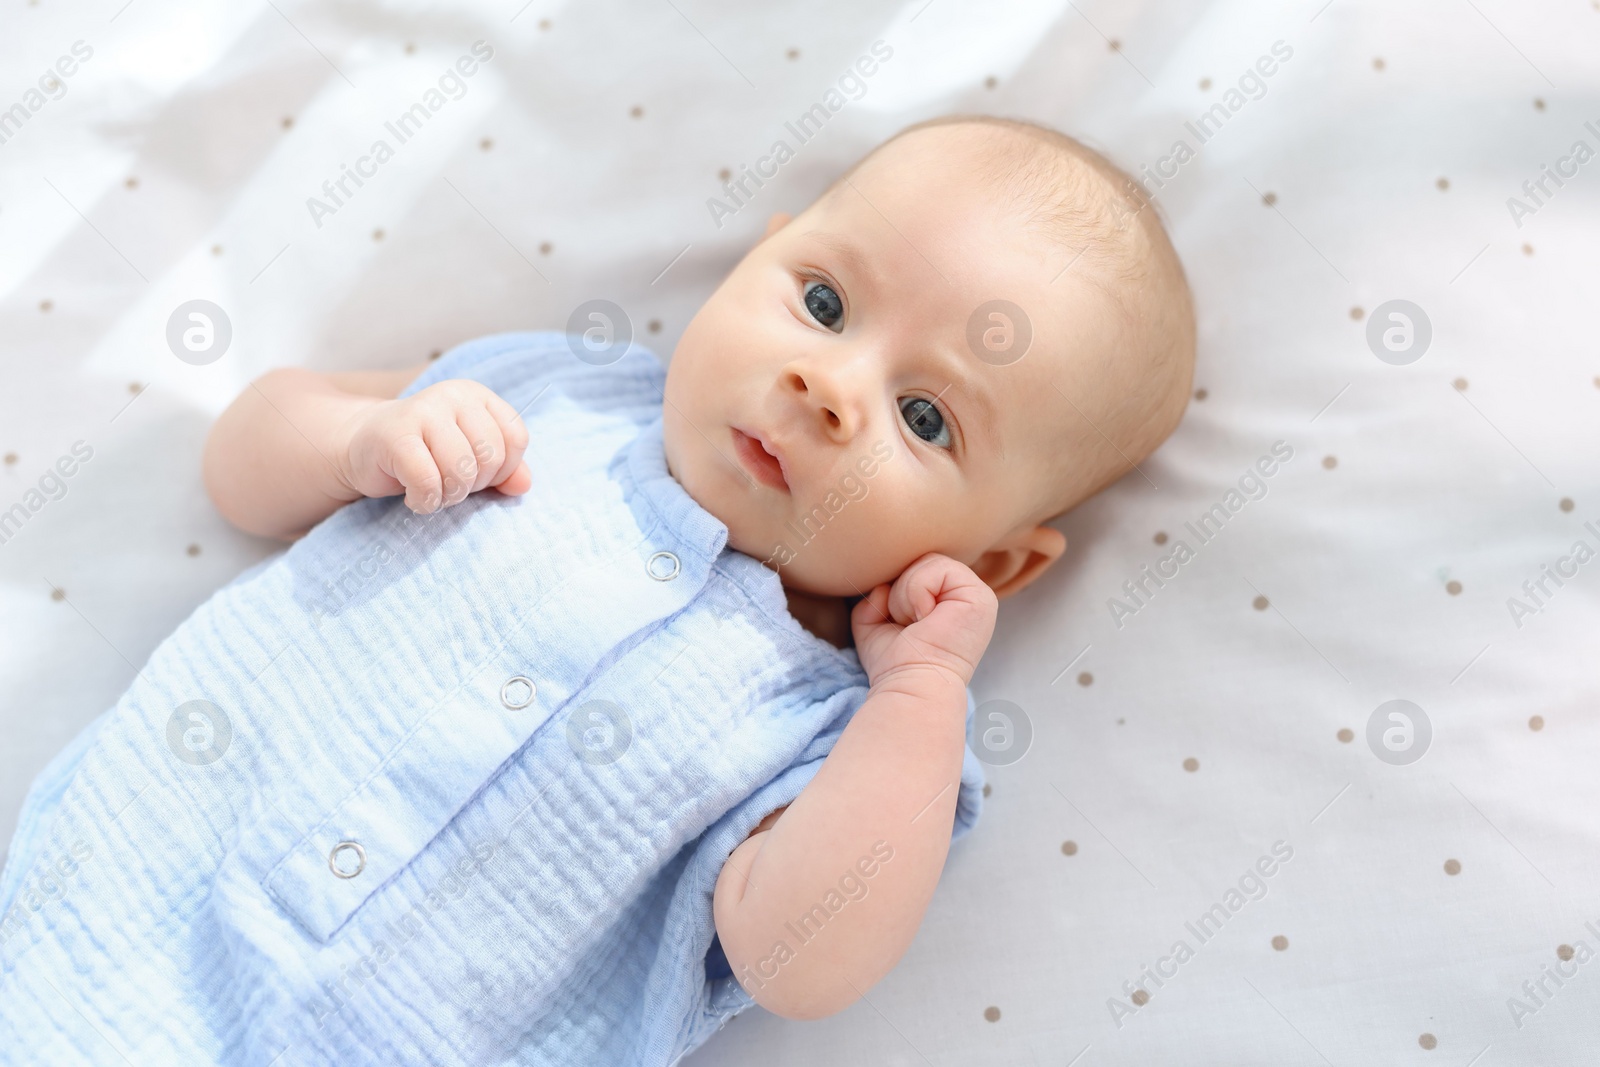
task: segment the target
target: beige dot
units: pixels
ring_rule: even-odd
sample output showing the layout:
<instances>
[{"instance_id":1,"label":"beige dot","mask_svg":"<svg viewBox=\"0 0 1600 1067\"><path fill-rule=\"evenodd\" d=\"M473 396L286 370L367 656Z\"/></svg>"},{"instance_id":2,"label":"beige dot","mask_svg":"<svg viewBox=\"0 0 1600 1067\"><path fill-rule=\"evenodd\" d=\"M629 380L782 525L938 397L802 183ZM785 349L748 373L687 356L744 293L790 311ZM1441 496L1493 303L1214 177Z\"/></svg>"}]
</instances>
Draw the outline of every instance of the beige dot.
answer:
<instances>
[{"instance_id":1,"label":"beige dot","mask_svg":"<svg viewBox=\"0 0 1600 1067\"><path fill-rule=\"evenodd\" d=\"M1143 988L1135 990L1130 999L1137 1006L1142 1006L1148 1003L1151 995Z\"/></svg>"},{"instance_id":2,"label":"beige dot","mask_svg":"<svg viewBox=\"0 0 1600 1067\"><path fill-rule=\"evenodd\" d=\"M1461 594L1462 589L1462 584L1458 581L1452 580L1447 582L1445 587L1448 594L1453 596Z\"/></svg>"},{"instance_id":3,"label":"beige dot","mask_svg":"<svg viewBox=\"0 0 1600 1067\"><path fill-rule=\"evenodd\" d=\"M1195 390L1194 397L1197 401L1204 401L1209 396L1208 391L1204 388Z\"/></svg>"},{"instance_id":4,"label":"beige dot","mask_svg":"<svg viewBox=\"0 0 1600 1067\"><path fill-rule=\"evenodd\" d=\"M493 147L494 142L491 138L485 137L480 140L480 150L485 151L490 151Z\"/></svg>"},{"instance_id":5,"label":"beige dot","mask_svg":"<svg viewBox=\"0 0 1600 1067\"><path fill-rule=\"evenodd\" d=\"M996 77L992 76L985 77L984 87L991 90L997 87L998 81Z\"/></svg>"},{"instance_id":6,"label":"beige dot","mask_svg":"<svg viewBox=\"0 0 1600 1067\"><path fill-rule=\"evenodd\" d=\"M1364 309L1358 306L1353 306L1350 310L1349 314L1351 319L1358 321L1364 317Z\"/></svg>"},{"instance_id":7,"label":"beige dot","mask_svg":"<svg viewBox=\"0 0 1600 1067\"><path fill-rule=\"evenodd\" d=\"M1191 773L1196 772L1199 768L1199 761L1193 757L1189 757L1184 760L1182 765L1184 770Z\"/></svg>"},{"instance_id":8,"label":"beige dot","mask_svg":"<svg viewBox=\"0 0 1600 1067\"><path fill-rule=\"evenodd\" d=\"M1373 69L1379 71L1383 71L1386 65L1384 59L1381 57L1375 57L1372 62Z\"/></svg>"},{"instance_id":9,"label":"beige dot","mask_svg":"<svg viewBox=\"0 0 1600 1067\"><path fill-rule=\"evenodd\" d=\"M416 49L415 44L411 42L407 42L404 46L404 50L405 54L414 54Z\"/></svg>"},{"instance_id":10,"label":"beige dot","mask_svg":"<svg viewBox=\"0 0 1600 1067\"><path fill-rule=\"evenodd\" d=\"M1117 721L1117 725L1124 725L1126 721L1125 718L1119 718Z\"/></svg>"},{"instance_id":11,"label":"beige dot","mask_svg":"<svg viewBox=\"0 0 1600 1067\"><path fill-rule=\"evenodd\" d=\"M1435 1036L1430 1033L1423 1033L1418 1040L1420 1046L1426 1050L1432 1050L1437 1047L1437 1040Z\"/></svg>"},{"instance_id":12,"label":"beige dot","mask_svg":"<svg viewBox=\"0 0 1600 1067\"><path fill-rule=\"evenodd\" d=\"M1272 947L1278 951L1283 951L1287 949L1289 943L1287 938L1283 935L1275 935L1271 941Z\"/></svg>"},{"instance_id":13,"label":"beige dot","mask_svg":"<svg viewBox=\"0 0 1600 1067\"><path fill-rule=\"evenodd\" d=\"M1574 950L1570 945L1562 944L1557 947L1557 955L1560 960L1564 961L1568 961L1572 959L1574 955Z\"/></svg>"},{"instance_id":14,"label":"beige dot","mask_svg":"<svg viewBox=\"0 0 1600 1067\"><path fill-rule=\"evenodd\" d=\"M630 116L637 119L643 116L643 107L636 105L630 109Z\"/></svg>"},{"instance_id":15,"label":"beige dot","mask_svg":"<svg viewBox=\"0 0 1600 1067\"><path fill-rule=\"evenodd\" d=\"M1153 540L1156 545L1164 545L1168 540L1168 535L1163 531L1159 531L1154 534Z\"/></svg>"},{"instance_id":16,"label":"beige dot","mask_svg":"<svg viewBox=\"0 0 1600 1067\"><path fill-rule=\"evenodd\" d=\"M551 253L553 247L550 242L542 242L539 246L539 252L544 255L547 255Z\"/></svg>"},{"instance_id":17,"label":"beige dot","mask_svg":"<svg viewBox=\"0 0 1600 1067\"><path fill-rule=\"evenodd\" d=\"M1536 110L1544 111L1546 107L1545 101L1541 98L1535 98L1533 104Z\"/></svg>"},{"instance_id":18,"label":"beige dot","mask_svg":"<svg viewBox=\"0 0 1600 1067\"><path fill-rule=\"evenodd\" d=\"M1562 498L1559 503L1560 510L1564 512L1571 512L1575 506L1574 501L1570 498Z\"/></svg>"},{"instance_id":19,"label":"beige dot","mask_svg":"<svg viewBox=\"0 0 1600 1067\"><path fill-rule=\"evenodd\" d=\"M1265 611L1269 605L1268 599L1265 596L1259 595L1252 600L1252 605L1257 611Z\"/></svg>"},{"instance_id":20,"label":"beige dot","mask_svg":"<svg viewBox=\"0 0 1600 1067\"><path fill-rule=\"evenodd\" d=\"M1600 388L1600 376L1596 376L1593 380L1596 388ZM1596 1L1600 3L1600 0Z\"/></svg>"},{"instance_id":21,"label":"beige dot","mask_svg":"<svg viewBox=\"0 0 1600 1067\"><path fill-rule=\"evenodd\" d=\"M281 119L281 127L286 130L291 128L294 123L294 118L291 116L286 116Z\"/></svg>"},{"instance_id":22,"label":"beige dot","mask_svg":"<svg viewBox=\"0 0 1600 1067\"><path fill-rule=\"evenodd\" d=\"M1115 39L1109 39L1108 44L1109 50L1115 52L1120 52L1121 44L1119 40Z\"/></svg>"},{"instance_id":23,"label":"beige dot","mask_svg":"<svg viewBox=\"0 0 1600 1067\"><path fill-rule=\"evenodd\" d=\"M1094 680L1092 673L1088 672L1081 672L1077 678L1078 684L1083 687L1087 687L1092 685Z\"/></svg>"},{"instance_id":24,"label":"beige dot","mask_svg":"<svg viewBox=\"0 0 1600 1067\"><path fill-rule=\"evenodd\" d=\"M125 179L125 186L130 190L138 187L139 182L136 176L130 176Z\"/></svg>"},{"instance_id":25,"label":"beige dot","mask_svg":"<svg viewBox=\"0 0 1600 1067\"><path fill-rule=\"evenodd\" d=\"M141 383L135 382L130 382L129 384L128 391L132 394L137 394L143 389Z\"/></svg>"},{"instance_id":26,"label":"beige dot","mask_svg":"<svg viewBox=\"0 0 1600 1067\"><path fill-rule=\"evenodd\" d=\"M1522 246L1523 255L1528 256L1532 256L1534 253L1534 247L1530 244L1524 243Z\"/></svg>"},{"instance_id":27,"label":"beige dot","mask_svg":"<svg viewBox=\"0 0 1600 1067\"><path fill-rule=\"evenodd\" d=\"M1354 734L1352 730L1348 728L1342 728L1337 731L1336 737L1342 743L1350 743L1354 738Z\"/></svg>"},{"instance_id":28,"label":"beige dot","mask_svg":"<svg viewBox=\"0 0 1600 1067\"><path fill-rule=\"evenodd\" d=\"M386 232L381 228L373 229L372 238L375 241L383 241Z\"/></svg>"},{"instance_id":29,"label":"beige dot","mask_svg":"<svg viewBox=\"0 0 1600 1067\"><path fill-rule=\"evenodd\" d=\"M990 1006L985 1009L984 1014L985 1019L990 1022L995 1022L999 1020L1001 1016L1001 1012L999 1008L995 1006Z\"/></svg>"},{"instance_id":30,"label":"beige dot","mask_svg":"<svg viewBox=\"0 0 1600 1067\"><path fill-rule=\"evenodd\" d=\"M538 24L538 28L541 30L546 31L550 30L552 26L551 20L547 19L541 19Z\"/></svg>"},{"instance_id":31,"label":"beige dot","mask_svg":"<svg viewBox=\"0 0 1600 1067\"><path fill-rule=\"evenodd\" d=\"M1332 455L1328 455L1323 458L1322 465L1326 470L1332 470L1336 468L1338 462L1336 457Z\"/></svg>"},{"instance_id":32,"label":"beige dot","mask_svg":"<svg viewBox=\"0 0 1600 1067\"><path fill-rule=\"evenodd\" d=\"M718 175L719 179L725 181L729 180L731 177L731 170L725 167L719 170Z\"/></svg>"},{"instance_id":33,"label":"beige dot","mask_svg":"<svg viewBox=\"0 0 1600 1067\"><path fill-rule=\"evenodd\" d=\"M1070 840L1062 842L1061 849L1062 854L1068 856L1072 856L1076 854L1078 850L1077 842Z\"/></svg>"},{"instance_id":34,"label":"beige dot","mask_svg":"<svg viewBox=\"0 0 1600 1067\"><path fill-rule=\"evenodd\" d=\"M1201 91L1205 91L1210 89L1212 82L1209 77L1204 77L1199 80L1198 85Z\"/></svg>"},{"instance_id":35,"label":"beige dot","mask_svg":"<svg viewBox=\"0 0 1600 1067\"><path fill-rule=\"evenodd\" d=\"M439 359L442 354L442 350L435 349L431 351L428 357L430 361Z\"/></svg>"},{"instance_id":36,"label":"beige dot","mask_svg":"<svg viewBox=\"0 0 1600 1067\"><path fill-rule=\"evenodd\" d=\"M1270 207L1276 203L1277 199L1275 192L1270 191L1262 195L1262 200L1263 204Z\"/></svg>"},{"instance_id":37,"label":"beige dot","mask_svg":"<svg viewBox=\"0 0 1600 1067\"><path fill-rule=\"evenodd\" d=\"M1461 865L1458 860L1451 858L1446 861L1444 865L1444 870L1447 875L1454 876L1460 873L1461 869Z\"/></svg>"},{"instance_id":38,"label":"beige dot","mask_svg":"<svg viewBox=\"0 0 1600 1067\"><path fill-rule=\"evenodd\" d=\"M992 784L985 783L983 790L983 796L987 797L991 794L992 790Z\"/></svg>"},{"instance_id":39,"label":"beige dot","mask_svg":"<svg viewBox=\"0 0 1600 1067\"><path fill-rule=\"evenodd\" d=\"M1528 726L1531 731L1537 732L1543 729L1545 721L1541 715L1532 715L1528 721Z\"/></svg>"},{"instance_id":40,"label":"beige dot","mask_svg":"<svg viewBox=\"0 0 1600 1067\"><path fill-rule=\"evenodd\" d=\"M662 325L660 321L661 320L653 319L648 322L647 327L648 331L653 334L659 333Z\"/></svg>"},{"instance_id":41,"label":"beige dot","mask_svg":"<svg viewBox=\"0 0 1600 1067\"><path fill-rule=\"evenodd\" d=\"M14 452L8 452L4 455L3 460L6 465L15 465L18 461L18 455Z\"/></svg>"},{"instance_id":42,"label":"beige dot","mask_svg":"<svg viewBox=\"0 0 1600 1067\"><path fill-rule=\"evenodd\" d=\"M42 312L48 312L52 310L53 306L53 302L48 299L40 300L39 307Z\"/></svg>"},{"instance_id":43,"label":"beige dot","mask_svg":"<svg viewBox=\"0 0 1600 1067\"><path fill-rule=\"evenodd\" d=\"M1439 190L1444 191L1448 190L1450 184L1447 178L1441 177L1437 179L1436 185Z\"/></svg>"},{"instance_id":44,"label":"beige dot","mask_svg":"<svg viewBox=\"0 0 1600 1067\"><path fill-rule=\"evenodd\" d=\"M1469 381L1461 376L1453 380L1453 387L1458 391L1466 391L1469 386Z\"/></svg>"},{"instance_id":45,"label":"beige dot","mask_svg":"<svg viewBox=\"0 0 1600 1067\"><path fill-rule=\"evenodd\" d=\"M790 47L786 52L786 56L790 61L798 60L801 52L796 48Z\"/></svg>"},{"instance_id":46,"label":"beige dot","mask_svg":"<svg viewBox=\"0 0 1600 1067\"><path fill-rule=\"evenodd\" d=\"M191 557L197 557L201 552L201 545L194 543L187 546L186 553Z\"/></svg>"},{"instance_id":47,"label":"beige dot","mask_svg":"<svg viewBox=\"0 0 1600 1067\"><path fill-rule=\"evenodd\" d=\"M213 245L210 250L212 255L217 256L221 256L223 253L223 246L219 245Z\"/></svg>"},{"instance_id":48,"label":"beige dot","mask_svg":"<svg viewBox=\"0 0 1600 1067\"><path fill-rule=\"evenodd\" d=\"M61 601L65 599L65 593L63 589L59 588L52 588L51 595L52 600Z\"/></svg>"}]
</instances>

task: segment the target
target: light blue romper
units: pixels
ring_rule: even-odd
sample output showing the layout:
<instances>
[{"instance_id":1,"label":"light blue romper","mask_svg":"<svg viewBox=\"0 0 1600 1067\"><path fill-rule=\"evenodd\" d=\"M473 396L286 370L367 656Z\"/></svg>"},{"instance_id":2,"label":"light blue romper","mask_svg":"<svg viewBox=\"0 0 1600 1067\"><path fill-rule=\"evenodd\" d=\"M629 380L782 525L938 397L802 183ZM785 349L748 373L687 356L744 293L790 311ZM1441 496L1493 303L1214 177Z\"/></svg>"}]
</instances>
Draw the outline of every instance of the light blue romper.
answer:
<instances>
[{"instance_id":1,"label":"light blue romper","mask_svg":"<svg viewBox=\"0 0 1600 1067\"><path fill-rule=\"evenodd\" d=\"M801 793L868 692L858 657L805 632L788 612L778 574L726 545L727 528L690 498L665 467L661 417L663 367L638 347L608 367L581 362L558 332L487 336L450 351L401 395L450 377L482 381L523 413L534 486L518 498L485 491L427 518L412 514L398 497L355 501L214 594L156 648L129 690L34 782L0 884L0 1063L169 1065L431 1064L672 1065L751 1003L714 939L712 891L725 859L763 817ZM971 829L981 805L982 768L966 748L953 837Z\"/></svg>"}]
</instances>

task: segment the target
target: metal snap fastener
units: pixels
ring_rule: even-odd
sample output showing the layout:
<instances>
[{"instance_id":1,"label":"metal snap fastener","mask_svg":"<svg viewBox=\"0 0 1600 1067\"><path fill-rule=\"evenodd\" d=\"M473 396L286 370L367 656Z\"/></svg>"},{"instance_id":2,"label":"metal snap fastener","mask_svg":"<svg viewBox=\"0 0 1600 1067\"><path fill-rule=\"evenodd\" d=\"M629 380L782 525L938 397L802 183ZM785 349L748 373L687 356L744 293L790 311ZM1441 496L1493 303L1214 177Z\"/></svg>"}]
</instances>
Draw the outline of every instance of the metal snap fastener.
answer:
<instances>
[{"instance_id":1,"label":"metal snap fastener","mask_svg":"<svg viewBox=\"0 0 1600 1067\"><path fill-rule=\"evenodd\" d=\"M343 879L350 879L356 877L364 870L366 863L366 856L363 848L359 843L352 841L340 841L331 851L329 857L329 867L334 875ZM354 853L356 858L355 870L347 871L339 867L338 858L343 851L350 851Z\"/></svg>"},{"instance_id":2,"label":"metal snap fastener","mask_svg":"<svg viewBox=\"0 0 1600 1067\"><path fill-rule=\"evenodd\" d=\"M533 701L536 691L535 683L530 679L519 675L508 679L503 685L500 691L500 699L506 707L514 710L523 708Z\"/></svg>"},{"instance_id":3,"label":"metal snap fastener","mask_svg":"<svg viewBox=\"0 0 1600 1067\"><path fill-rule=\"evenodd\" d=\"M678 557L670 551L658 551L651 556L647 562L647 572L651 578L660 581L668 581L674 579L680 573L681 565ZM657 572L656 562L659 558L670 561L671 572L663 574Z\"/></svg>"}]
</instances>

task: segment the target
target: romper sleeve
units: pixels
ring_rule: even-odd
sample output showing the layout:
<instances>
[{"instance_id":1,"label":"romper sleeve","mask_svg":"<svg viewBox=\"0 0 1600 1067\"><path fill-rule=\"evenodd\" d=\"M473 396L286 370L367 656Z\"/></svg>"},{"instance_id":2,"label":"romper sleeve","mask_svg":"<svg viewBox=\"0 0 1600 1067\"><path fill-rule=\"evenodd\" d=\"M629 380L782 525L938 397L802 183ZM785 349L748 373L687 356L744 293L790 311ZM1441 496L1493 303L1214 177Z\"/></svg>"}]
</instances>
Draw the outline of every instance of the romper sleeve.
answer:
<instances>
[{"instance_id":1,"label":"romper sleeve","mask_svg":"<svg viewBox=\"0 0 1600 1067\"><path fill-rule=\"evenodd\" d=\"M722 820L740 827L749 826L738 837L735 848L768 813L792 802L816 774L865 698L865 689L860 700L850 702L844 711L813 739L788 768L727 813ZM976 704L972 691L967 688L966 734L957 802L952 831L952 841L960 840L975 826L982 807L985 778L983 767L971 746Z\"/></svg>"},{"instance_id":2,"label":"romper sleeve","mask_svg":"<svg viewBox=\"0 0 1600 1067\"><path fill-rule=\"evenodd\" d=\"M551 363L560 355L563 336L557 332L511 332L484 336L456 345L432 362L397 395L402 399L441 381L459 378L473 379L495 387L492 378L504 376L513 364L519 364L524 378Z\"/></svg>"}]
</instances>

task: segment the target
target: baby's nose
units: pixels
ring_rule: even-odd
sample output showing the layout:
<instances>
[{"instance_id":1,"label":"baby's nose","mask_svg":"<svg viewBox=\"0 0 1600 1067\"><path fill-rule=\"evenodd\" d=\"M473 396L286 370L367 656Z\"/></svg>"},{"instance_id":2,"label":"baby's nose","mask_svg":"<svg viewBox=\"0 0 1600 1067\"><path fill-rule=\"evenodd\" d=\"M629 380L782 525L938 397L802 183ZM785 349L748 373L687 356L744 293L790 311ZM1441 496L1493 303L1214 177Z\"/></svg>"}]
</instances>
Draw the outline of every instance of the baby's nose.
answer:
<instances>
[{"instance_id":1,"label":"baby's nose","mask_svg":"<svg viewBox=\"0 0 1600 1067\"><path fill-rule=\"evenodd\" d=\"M860 389L838 368L819 368L806 371L794 371L792 376L795 387L813 409L825 434L836 440L849 440L858 432L865 419L859 399Z\"/></svg>"}]
</instances>

